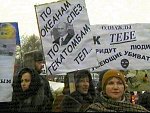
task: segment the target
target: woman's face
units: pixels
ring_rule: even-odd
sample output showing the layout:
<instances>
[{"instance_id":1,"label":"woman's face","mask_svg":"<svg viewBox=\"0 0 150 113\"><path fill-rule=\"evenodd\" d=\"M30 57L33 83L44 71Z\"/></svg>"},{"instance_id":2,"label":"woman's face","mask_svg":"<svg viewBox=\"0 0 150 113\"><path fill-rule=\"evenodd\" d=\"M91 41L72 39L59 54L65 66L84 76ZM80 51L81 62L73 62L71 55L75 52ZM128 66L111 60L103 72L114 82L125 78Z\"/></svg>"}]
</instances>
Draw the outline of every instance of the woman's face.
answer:
<instances>
[{"instance_id":1,"label":"woman's face","mask_svg":"<svg viewBox=\"0 0 150 113\"><path fill-rule=\"evenodd\" d=\"M106 85L106 93L108 97L116 101L120 101L121 100L123 95L125 92L124 84L123 83L121 79L115 77L111 77L113 78L109 79Z\"/></svg>"},{"instance_id":2,"label":"woman's face","mask_svg":"<svg viewBox=\"0 0 150 113\"><path fill-rule=\"evenodd\" d=\"M80 93L85 94L87 94L89 89L89 77L87 76L88 77L80 78L77 89Z\"/></svg>"},{"instance_id":3,"label":"woman's face","mask_svg":"<svg viewBox=\"0 0 150 113\"><path fill-rule=\"evenodd\" d=\"M28 90L31 82L31 74L27 72L23 74L21 78L21 87L24 92L25 90L26 92L27 88Z\"/></svg>"}]
</instances>

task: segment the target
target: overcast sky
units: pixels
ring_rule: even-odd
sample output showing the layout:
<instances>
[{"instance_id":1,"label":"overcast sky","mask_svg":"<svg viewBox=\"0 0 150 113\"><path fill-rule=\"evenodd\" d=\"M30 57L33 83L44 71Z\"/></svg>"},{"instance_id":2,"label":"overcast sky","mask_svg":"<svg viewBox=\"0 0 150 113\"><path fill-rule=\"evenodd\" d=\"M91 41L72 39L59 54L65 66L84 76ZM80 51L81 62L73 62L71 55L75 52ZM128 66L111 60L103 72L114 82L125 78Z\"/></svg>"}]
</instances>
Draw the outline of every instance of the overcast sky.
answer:
<instances>
[{"instance_id":1,"label":"overcast sky","mask_svg":"<svg viewBox=\"0 0 150 113\"><path fill-rule=\"evenodd\" d=\"M138 23L150 23L150 0L85 0L90 23L91 25L100 24L119 24ZM36 17L34 6L35 5L43 3L49 3L58 0L0 0L0 22L18 22L20 36L23 35L30 35L35 34L39 36Z\"/></svg>"}]
</instances>

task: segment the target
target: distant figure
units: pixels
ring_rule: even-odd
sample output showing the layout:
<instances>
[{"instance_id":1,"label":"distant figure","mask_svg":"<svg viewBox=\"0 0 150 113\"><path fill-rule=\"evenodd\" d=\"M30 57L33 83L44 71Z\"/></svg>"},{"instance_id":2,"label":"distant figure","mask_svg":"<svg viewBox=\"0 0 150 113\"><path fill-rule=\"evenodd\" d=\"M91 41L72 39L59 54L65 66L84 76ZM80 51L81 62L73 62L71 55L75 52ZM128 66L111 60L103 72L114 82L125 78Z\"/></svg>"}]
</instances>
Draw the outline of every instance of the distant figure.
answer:
<instances>
[{"instance_id":1,"label":"distant figure","mask_svg":"<svg viewBox=\"0 0 150 113\"><path fill-rule=\"evenodd\" d=\"M53 36L57 39L54 39L53 43L56 43L62 46L63 45L67 45L68 43L74 35L74 30L70 28L69 29L69 24L68 24L65 22L60 22L54 30L55 30L55 34L54 35L59 35L57 36ZM57 34L56 33L57 31Z\"/></svg>"},{"instance_id":2,"label":"distant figure","mask_svg":"<svg viewBox=\"0 0 150 113\"><path fill-rule=\"evenodd\" d=\"M146 73L143 78L143 82L148 82L148 75Z\"/></svg>"},{"instance_id":3,"label":"distant figure","mask_svg":"<svg viewBox=\"0 0 150 113\"><path fill-rule=\"evenodd\" d=\"M130 102L133 104L137 103L135 101L135 97L134 92L130 92Z\"/></svg>"}]
</instances>

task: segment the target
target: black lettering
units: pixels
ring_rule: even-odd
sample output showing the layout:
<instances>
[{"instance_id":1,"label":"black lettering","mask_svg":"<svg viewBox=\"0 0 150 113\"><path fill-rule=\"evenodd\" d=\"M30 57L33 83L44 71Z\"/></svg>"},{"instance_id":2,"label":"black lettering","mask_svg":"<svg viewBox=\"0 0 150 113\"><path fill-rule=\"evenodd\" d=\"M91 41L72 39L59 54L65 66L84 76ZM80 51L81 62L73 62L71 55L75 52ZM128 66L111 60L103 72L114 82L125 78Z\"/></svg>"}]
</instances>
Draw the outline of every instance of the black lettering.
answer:
<instances>
[{"instance_id":1,"label":"black lettering","mask_svg":"<svg viewBox=\"0 0 150 113\"><path fill-rule=\"evenodd\" d=\"M94 45L95 44L99 44L100 46L100 40L99 42L100 36L93 36Z\"/></svg>"}]
</instances>

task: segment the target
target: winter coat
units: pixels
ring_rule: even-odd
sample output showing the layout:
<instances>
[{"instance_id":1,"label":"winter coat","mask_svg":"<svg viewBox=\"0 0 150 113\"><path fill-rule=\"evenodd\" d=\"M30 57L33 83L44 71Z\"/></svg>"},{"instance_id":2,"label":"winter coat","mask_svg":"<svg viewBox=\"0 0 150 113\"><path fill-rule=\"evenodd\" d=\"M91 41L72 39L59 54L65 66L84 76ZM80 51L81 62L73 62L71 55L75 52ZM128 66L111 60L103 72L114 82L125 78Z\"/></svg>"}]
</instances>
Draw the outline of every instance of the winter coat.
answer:
<instances>
[{"instance_id":1,"label":"winter coat","mask_svg":"<svg viewBox=\"0 0 150 113\"><path fill-rule=\"evenodd\" d=\"M19 99L16 99L18 100L14 103L17 105L14 105L14 110L12 111L19 112L49 112L51 111L49 99L44 95L37 94L32 96L31 96L28 98L23 100Z\"/></svg>"},{"instance_id":2,"label":"winter coat","mask_svg":"<svg viewBox=\"0 0 150 113\"><path fill-rule=\"evenodd\" d=\"M92 98L92 97L89 93L86 95L79 93L81 92L76 91L74 92L69 95L65 95L65 96L61 104L62 110L64 112L81 112L85 110L83 109L86 109L89 105L93 103L94 98Z\"/></svg>"},{"instance_id":3,"label":"winter coat","mask_svg":"<svg viewBox=\"0 0 150 113\"><path fill-rule=\"evenodd\" d=\"M44 96L45 94L48 98L50 102L50 106L49 106L51 110L52 110L52 109L54 98L52 94L52 92L50 88L49 82L48 81L44 76L40 75L39 75L41 82L40 80L41 84L41 85L39 89L43 91L44 91Z\"/></svg>"},{"instance_id":4,"label":"winter coat","mask_svg":"<svg viewBox=\"0 0 150 113\"><path fill-rule=\"evenodd\" d=\"M143 107L139 105L136 104L134 105L131 103L123 101L114 101L105 97L104 97L102 93L100 93L95 100L95 102L88 107L85 111L86 112L150 112L150 111L149 111Z\"/></svg>"}]
</instances>

